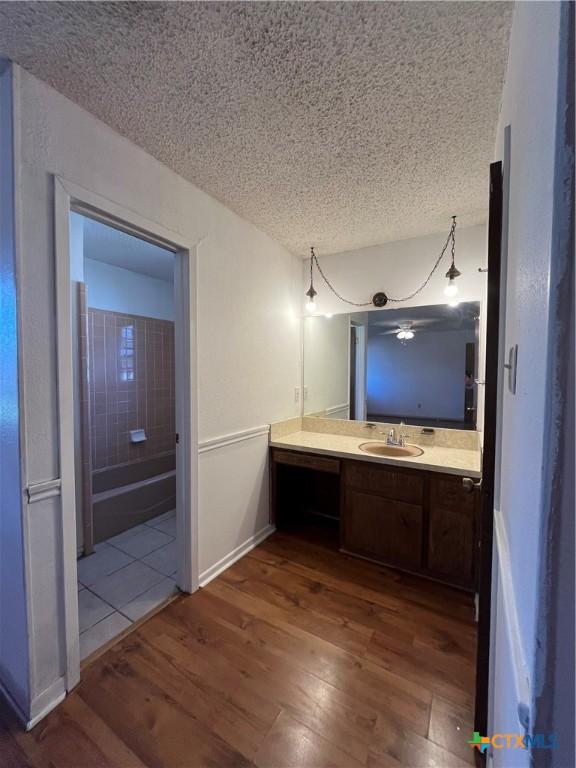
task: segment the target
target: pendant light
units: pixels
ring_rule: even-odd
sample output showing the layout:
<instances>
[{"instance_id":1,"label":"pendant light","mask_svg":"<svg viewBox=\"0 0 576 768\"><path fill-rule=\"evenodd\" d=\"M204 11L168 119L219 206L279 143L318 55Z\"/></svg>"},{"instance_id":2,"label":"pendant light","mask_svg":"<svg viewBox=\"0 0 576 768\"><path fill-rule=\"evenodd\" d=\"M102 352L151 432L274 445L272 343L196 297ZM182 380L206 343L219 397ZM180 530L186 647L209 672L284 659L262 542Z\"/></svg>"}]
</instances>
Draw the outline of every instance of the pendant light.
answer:
<instances>
[{"instance_id":1,"label":"pendant light","mask_svg":"<svg viewBox=\"0 0 576 768\"><path fill-rule=\"evenodd\" d=\"M317 291L314 289L313 280L313 265L315 256L313 247L311 247L310 268L310 286L305 295L309 297L306 306L307 311L311 313L315 312L316 310L315 296L317 295Z\"/></svg>"},{"instance_id":2,"label":"pendant light","mask_svg":"<svg viewBox=\"0 0 576 768\"><path fill-rule=\"evenodd\" d=\"M457 283L455 281L461 274L455 265L455 238L456 216L452 216L452 226L450 231L451 247L451 256L452 258L451 265L445 275L448 279L448 283L444 289L444 294L452 300L449 302L450 306L456 306L458 302L455 298L459 291Z\"/></svg>"},{"instance_id":3,"label":"pendant light","mask_svg":"<svg viewBox=\"0 0 576 768\"><path fill-rule=\"evenodd\" d=\"M412 300L426 288L440 264L450 244L451 246L451 265L446 275L449 281L444 290L446 297L451 300L447 302L450 306L457 306L460 300L456 297L458 293L458 286L455 281L461 274L455 265L455 240L456 216L452 216L452 223L448 236L440 253L427 276L417 288L405 296L391 296L382 291L375 292L370 301L354 301L343 296L330 281L324 272L314 251L314 247L310 247L310 286L305 295L309 298L305 306L309 313L315 313L317 309L315 299L317 292L314 287L313 278L313 270L315 265L320 276L333 295L341 302L359 308L371 307L382 308L391 303L401 303ZM400 339L405 340L406 336ZM408 339L413 337L408 335Z\"/></svg>"}]
</instances>

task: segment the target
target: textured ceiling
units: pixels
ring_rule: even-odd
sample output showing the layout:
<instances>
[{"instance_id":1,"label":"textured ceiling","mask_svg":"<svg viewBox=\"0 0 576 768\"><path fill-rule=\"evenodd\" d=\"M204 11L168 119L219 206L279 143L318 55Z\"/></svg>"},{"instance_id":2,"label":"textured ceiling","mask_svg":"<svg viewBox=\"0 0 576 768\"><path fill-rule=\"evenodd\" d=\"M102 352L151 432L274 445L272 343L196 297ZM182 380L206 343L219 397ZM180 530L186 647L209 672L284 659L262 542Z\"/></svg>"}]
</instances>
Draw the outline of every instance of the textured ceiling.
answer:
<instances>
[{"instance_id":1,"label":"textured ceiling","mask_svg":"<svg viewBox=\"0 0 576 768\"><path fill-rule=\"evenodd\" d=\"M73 213L72 216L80 216L83 220L83 257L95 260L169 282L173 281L175 260L174 254L167 250L147 242L127 233L123 232L98 221Z\"/></svg>"},{"instance_id":2,"label":"textured ceiling","mask_svg":"<svg viewBox=\"0 0 576 768\"><path fill-rule=\"evenodd\" d=\"M485 217L488 177L506 58L512 5L501 2L211 2L207 3L99 2L0 2L0 51L74 100L178 172L284 243L291 251L305 255L312 242L320 255L448 229L451 214L460 214L460 225L480 223Z\"/></svg>"}]
</instances>

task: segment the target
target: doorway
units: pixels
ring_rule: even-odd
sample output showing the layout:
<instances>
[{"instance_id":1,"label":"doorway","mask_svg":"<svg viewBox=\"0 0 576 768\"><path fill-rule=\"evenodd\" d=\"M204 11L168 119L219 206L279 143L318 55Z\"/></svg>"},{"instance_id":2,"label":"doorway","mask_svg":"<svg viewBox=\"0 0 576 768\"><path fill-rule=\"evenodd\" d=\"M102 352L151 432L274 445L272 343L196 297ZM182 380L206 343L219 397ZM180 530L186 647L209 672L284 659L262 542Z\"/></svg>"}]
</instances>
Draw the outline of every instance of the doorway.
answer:
<instances>
[{"instance_id":1,"label":"doorway","mask_svg":"<svg viewBox=\"0 0 576 768\"><path fill-rule=\"evenodd\" d=\"M183 242L180 236L57 177L55 181L55 207L58 337L60 449L63 514L63 555L67 688L72 688L79 680L81 662L180 591L191 592L197 588L197 448L195 304L196 248Z\"/></svg>"},{"instance_id":2,"label":"doorway","mask_svg":"<svg viewBox=\"0 0 576 768\"><path fill-rule=\"evenodd\" d=\"M351 320L350 331L349 394L350 412L348 417L352 420L366 420L366 364L367 344L366 327L365 322Z\"/></svg>"},{"instance_id":3,"label":"doorway","mask_svg":"<svg viewBox=\"0 0 576 768\"><path fill-rule=\"evenodd\" d=\"M73 353L76 378L74 396L76 472L76 519L77 523L80 654L82 660L176 594L177 535L176 526L175 384L174 253L91 217L72 211L70 249L72 272Z\"/></svg>"}]
</instances>

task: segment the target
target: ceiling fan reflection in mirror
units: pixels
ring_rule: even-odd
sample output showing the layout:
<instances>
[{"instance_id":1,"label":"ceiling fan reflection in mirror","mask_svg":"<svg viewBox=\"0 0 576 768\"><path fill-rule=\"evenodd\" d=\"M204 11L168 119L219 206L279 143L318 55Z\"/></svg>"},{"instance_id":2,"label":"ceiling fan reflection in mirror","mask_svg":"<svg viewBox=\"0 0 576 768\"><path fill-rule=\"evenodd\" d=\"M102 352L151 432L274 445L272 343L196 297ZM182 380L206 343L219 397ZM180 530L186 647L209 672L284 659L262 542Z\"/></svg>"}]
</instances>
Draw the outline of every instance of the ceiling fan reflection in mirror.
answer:
<instances>
[{"instance_id":1,"label":"ceiling fan reflection in mirror","mask_svg":"<svg viewBox=\"0 0 576 768\"><path fill-rule=\"evenodd\" d=\"M415 323L412 321L402 321L394 328L380 332L378 335L395 335L398 340L404 344L414 338L416 331L425 329L429 325L433 325L434 321L432 320L420 320Z\"/></svg>"},{"instance_id":2,"label":"ceiling fan reflection in mirror","mask_svg":"<svg viewBox=\"0 0 576 768\"><path fill-rule=\"evenodd\" d=\"M412 329L412 323L409 322L400 324L398 331L396 333L396 338L401 341L402 344L404 344L408 341L414 338L414 332Z\"/></svg>"}]
</instances>

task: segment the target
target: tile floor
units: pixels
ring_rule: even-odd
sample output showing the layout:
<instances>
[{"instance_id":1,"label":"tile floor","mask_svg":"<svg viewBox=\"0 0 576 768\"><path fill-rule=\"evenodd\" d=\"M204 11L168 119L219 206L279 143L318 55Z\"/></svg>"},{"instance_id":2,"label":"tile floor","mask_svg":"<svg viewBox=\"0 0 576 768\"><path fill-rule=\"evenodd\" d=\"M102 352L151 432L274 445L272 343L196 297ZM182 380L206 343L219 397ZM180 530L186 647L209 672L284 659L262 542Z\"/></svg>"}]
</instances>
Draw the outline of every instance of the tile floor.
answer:
<instances>
[{"instance_id":1,"label":"tile floor","mask_svg":"<svg viewBox=\"0 0 576 768\"><path fill-rule=\"evenodd\" d=\"M78 591L81 658L85 658L171 596L176 590L176 524L175 511L170 511L97 545L93 554L78 561Z\"/></svg>"}]
</instances>

